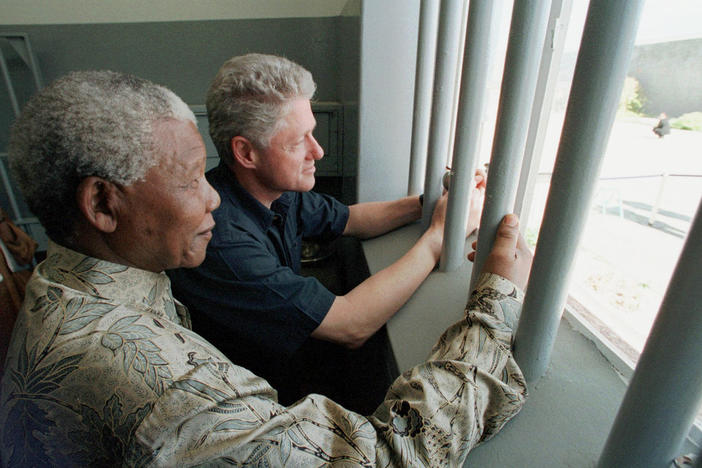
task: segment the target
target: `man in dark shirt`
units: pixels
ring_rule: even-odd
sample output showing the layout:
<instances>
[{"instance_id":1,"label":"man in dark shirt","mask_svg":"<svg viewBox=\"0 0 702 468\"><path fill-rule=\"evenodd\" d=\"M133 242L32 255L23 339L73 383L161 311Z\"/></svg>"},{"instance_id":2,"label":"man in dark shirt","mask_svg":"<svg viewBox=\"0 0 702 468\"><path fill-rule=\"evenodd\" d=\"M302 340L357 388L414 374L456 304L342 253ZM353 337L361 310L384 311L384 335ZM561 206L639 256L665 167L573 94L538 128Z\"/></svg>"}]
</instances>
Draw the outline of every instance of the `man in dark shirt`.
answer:
<instances>
[{"instance_id":1,"label":"man in dark shirt","mask_svg":"<svg viewBox=\"0 0 702 468\"><path fill-rule=\"evenodd\" d=\"M280 402L289 403L311 391L322 392L350 403L326 388L311 388L301 382L326 371L318 363L340 346L351 349L360 348L406 302L439 260L434 236L423 235L406 254L389 267L372 276L344 295L335 295L315 279L300 276L301 239L330 240L345 235L368 239L419 219L422 205L417 195L389 202L362 203L347 207L331 197L311 192L315 182L315 162L323 157L323 150L312 135L316 123L309 104L316 88L310 72L283 57L253 54L232 58L222 66L207 93L207 105L210 133L222 162L206 175L223 200L214 215L216 224L205 261L199 268L169 272L175 296L195 312L194 328L237 363L251 369L278 387ZM478 226L485 181L478 176L467 231L471 232ZM329 348L314 346L313 355L299 358L310 338L337 344ZM347 387L342 368L337 376L321 375L317 382L328 381ZM379 383L383 393L376 397L382 399L386 382ZM445 211L445 199L436 205Z\"/></svg>"},{"instance_id":2,"label":"man in dark shirt","mask_svg":"<svg viewBox=\"0 0 702 468\"><path fill-rule=\"evenodd\" d=\"M663 138L666 135L670 133L670 122L666 114L667 113L660 113L658 122L652 130L659 138Z\"/></svg>"}]
</instances>

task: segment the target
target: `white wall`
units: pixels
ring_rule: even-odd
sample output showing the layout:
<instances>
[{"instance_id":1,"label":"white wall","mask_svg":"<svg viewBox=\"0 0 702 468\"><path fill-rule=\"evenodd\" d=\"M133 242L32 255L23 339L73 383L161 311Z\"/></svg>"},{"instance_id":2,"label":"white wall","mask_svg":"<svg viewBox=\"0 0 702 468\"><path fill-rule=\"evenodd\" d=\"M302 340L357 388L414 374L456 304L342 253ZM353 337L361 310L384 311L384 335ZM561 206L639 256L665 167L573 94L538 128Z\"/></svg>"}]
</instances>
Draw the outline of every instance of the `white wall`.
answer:
<instances>
[{"instance_id":1,"label":"white wall","mask_svg":"<svg viewBox=\"0 0 702 468\"><path fill-rule=\"evenodd\" d=\"M1 0L0 5L0 25L45 24L113 23L132 22L203 20L232 19L320 17L339 16L348 12L357 1L350 0L181 0Z\"/></svg>"},{"instance_id":2,"label":"white wall","mask_svg":"<svg viewBox=\"0 0 702 468\"><path fill-rule=\"evenodd\" d=\"M418 26L419 20L419 0L386 0L382 1L366 0L362 3L361 20L361 47L359 121L358 192L358 202L396 199L406 195L409 167Z\"/></svg>"}]
</instances>

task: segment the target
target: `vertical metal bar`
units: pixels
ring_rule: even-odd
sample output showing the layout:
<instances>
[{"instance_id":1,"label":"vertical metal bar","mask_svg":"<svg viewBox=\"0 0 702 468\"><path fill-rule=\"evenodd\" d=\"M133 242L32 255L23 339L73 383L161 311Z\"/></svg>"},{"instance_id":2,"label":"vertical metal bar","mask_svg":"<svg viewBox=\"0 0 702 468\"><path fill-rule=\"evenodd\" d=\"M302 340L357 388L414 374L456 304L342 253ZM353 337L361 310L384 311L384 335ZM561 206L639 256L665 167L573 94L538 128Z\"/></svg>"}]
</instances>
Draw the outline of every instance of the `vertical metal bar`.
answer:
<instances>
[{"instance_id":1,"label":"vertical metal bar","mask_svg":"<svg viewBox=\"0 0 702 468\"><path fill-rule=\"evenodd\" d=\"M697 455L697 457L696 461L694 465L694 468L702 468L702 448Z\"/></svg>"},{"instance_id":2,"label":"vertical metal bar","mask_svg":"<svg viewBox=\"0 0 702 468\"><path fill-rule=\"evenodd\" d=\"M568 276L587 217L588 210L618 104L632 51L643 1L612 2L607 0L591 0L575 71L549 194L529 281L529 286L515 338L514 354L528 382L536 380L544 373L548 365L560 318L568 292Z\"/></svg>"},{"instance_id":3,"label":"vertical metal bar","mask_svg":"<svg viewBox=\"0 0 702 468\"><path fill-rule=\"evenodd\" d=\"M19 106L12 82L7 65L4 55L0 49L0 68L7 86L9 96L11 104L15 117L19 117L20 110Z\"/></svg>"},{"instance_id":4,"label":"vertical metal bar","mask_svg":"<svg viewBox=\"0 0 702 468\"><path fill-rule=\"evenodd\" d=\"M441 5L438 41L436 55L436 62L428 152L424 189L424 201L422 215L424 227L429 226L434 207L442 192L441 180L447 161L450 144L456 84L461 27L461 15L464 9L464 0L442 0Z\"/></svg>"},{"instance_id":5,"label":"vertical metal bar","mask_svg":"<svg viewBox=\"0 0 702 468\"><path fill-rule=\"evenodd\" d=\"M544 143L550 120L552 103L555 92L555 82L558 74L572 8L572 0L553 0L548 24L547 35L544 42L538 80L526 144L526 148L516 195L515 212L520 217L520 227L523 233L528 226L528 222L538 170L541 162Z\"/></svg>"},{"instance_id":6,"label":"vertical metal bar","mask_svg":"<svg viewBox=\"0 0 702 468\"><path fill-rule=\"evenodd\" d=\"M702 321L701 305L702 301L702 274L700 268L702 264L702 206L701 202L655 321L600 458L598 466L602 468L626 466L649 467L667 467L675 457L693 422L702 399Z\"/></svg>"},{"instance_id":7,"label":"vertical metal bar","mask_svg":"<svg viewBox=\"0 0 702 468\"><path fill-rule=\"evenodd\" d=\"M452 164L451 188L448 201L445 233L440 265L441 271L456 271L465 261L464 254L467 217L467 208L470 198L474 169L477 163L480 126L483 109L490 58L485 51L490 49L490 41L492 31L494 0L470 0L467 30L470 34L466 38L463 61L456 134Z\"/></svg>"},{"instance_id":8,"label":"vertical metal bar","mask_svg":"<svg viewBox=\"0 0 702 468\"><path fill-rule=\"evenodd\" d=\"M661 175L661 179L656 199L651 211L651 214L648 220L648 225L653 225L654 224L662 201L665 188L669 175L666 171Z\"/></svg>"},{"instance_id":9,"label":"vertical metal bar","mask_svg":"<svg viewBox=\"0 0 702 468\"><path fill-rule=\"evenodd\" d=\"M420 194L424 184L424 176L426 164L431 114L432 94L434 71L434 67L436 60L437 36L439 20L439 0L423 0L420 6L420 22L418 36L418 46L416 70L412 135L408 195Z\"/></svg>"},{"instance_id":10,"label":"vertical metal bar","mask_svg":"<svg viewBox=\"0 0 702 468\"><path fill-rule=\"evenodd\" d=\"M526 139L538 74L540 59L550 11L550 0L516 0L513 9L495 133L489 169L489 174L476 254L471 282L471 289L476 284L479 273L492 246L499 223L503 216L512 211Z\"/></svg>"}]
</instances>

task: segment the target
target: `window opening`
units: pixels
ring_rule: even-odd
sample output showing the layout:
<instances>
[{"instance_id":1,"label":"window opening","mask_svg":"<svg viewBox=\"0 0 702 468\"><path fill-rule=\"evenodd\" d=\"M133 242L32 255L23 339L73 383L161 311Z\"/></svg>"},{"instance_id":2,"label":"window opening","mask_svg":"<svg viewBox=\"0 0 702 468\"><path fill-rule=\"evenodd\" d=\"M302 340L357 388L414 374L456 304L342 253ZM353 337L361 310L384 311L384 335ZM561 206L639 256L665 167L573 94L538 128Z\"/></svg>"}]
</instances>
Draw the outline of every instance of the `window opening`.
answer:
<instances>
[{"instance_id":1,"label":"window opening","mask_svg":"<svg viewBox=\"0 0 702 468\"><path fill-rule=\"evenodd\" d=\"M635 365L659 308L702 194L702 160L699 149L702 145L702 86L696 78L702 71L702 25L694 19L702 16L702 4L691 0L677 0L671 3L660 0L649 0L644 7L635 47L619 109L610 137L599 180L592 182L596 187L588 219L572 274L569 309L587 322L631 365ZM550 118L525 233L532 247L536 244L561 130L588 1L576 0L573 4L565 49L561 61ZM669 133L660 136L653 131L663 117L666 113L671 127Z\"/></svg>"}]
</instances>

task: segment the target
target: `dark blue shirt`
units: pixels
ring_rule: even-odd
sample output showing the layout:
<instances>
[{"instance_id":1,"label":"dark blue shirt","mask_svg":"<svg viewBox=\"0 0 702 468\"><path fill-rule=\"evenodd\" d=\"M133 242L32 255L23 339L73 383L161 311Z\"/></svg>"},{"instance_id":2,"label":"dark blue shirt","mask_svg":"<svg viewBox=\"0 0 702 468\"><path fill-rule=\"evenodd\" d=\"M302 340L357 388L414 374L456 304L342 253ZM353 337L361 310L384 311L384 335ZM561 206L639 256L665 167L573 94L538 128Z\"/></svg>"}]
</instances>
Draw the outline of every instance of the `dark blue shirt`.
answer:
<instances>
[{"instance_id":1,"label":"dark blue shirt","mask_svg":"<svg viewBox=\"0 0 702 468\"><path fill-rule=\"evenodd\" d=\"M180 269L168 272L172 282L174 295L190 309L194 329L222 351L233 361L273 381L284 370L286 361L300 348L325 317L336 297L316 279L300 276L302 237L324 241L335 239L342 234L349 217L348 207L328 196L311 192L286 192L268 209L249 194L239 183L226 165L221 164L206 174L208 180L221 196L221 205L213 214L216 224L204 263L195 269Z\"/></svg>"}]
</instances>

